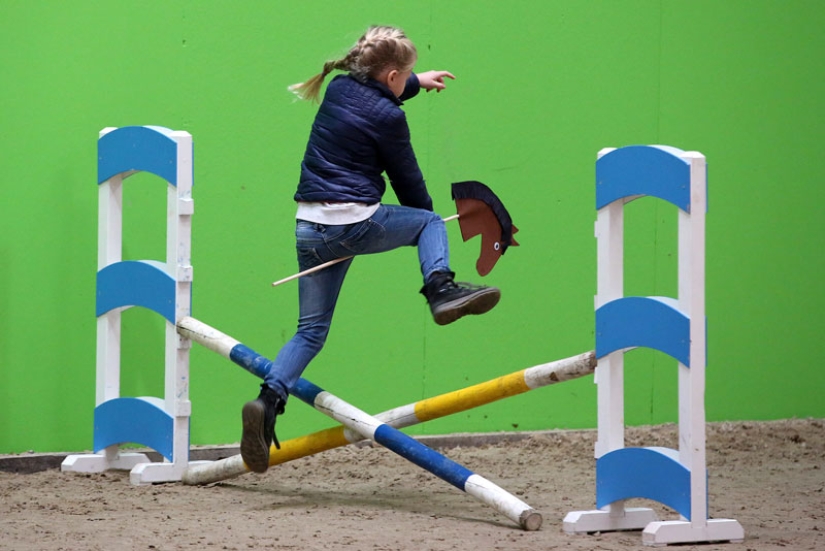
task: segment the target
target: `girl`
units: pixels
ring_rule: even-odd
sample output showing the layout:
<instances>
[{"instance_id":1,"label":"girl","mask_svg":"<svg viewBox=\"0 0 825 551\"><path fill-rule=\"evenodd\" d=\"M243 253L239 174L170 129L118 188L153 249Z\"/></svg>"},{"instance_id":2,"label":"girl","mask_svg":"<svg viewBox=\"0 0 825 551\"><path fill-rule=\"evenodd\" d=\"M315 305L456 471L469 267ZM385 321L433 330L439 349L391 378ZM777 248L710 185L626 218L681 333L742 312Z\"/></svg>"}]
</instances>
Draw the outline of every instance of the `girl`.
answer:
<instances>
[{"instance_id":1,"label":"girl","mask_svg":"<svg viewBox=\"0 0 825 551\"><path fill-rule=\"evenodd\" d=\"M349 72L331 80L313 124L302 165L300 181L294 198L297 202L296 240L299 269L305 270L337 258L381 252L404 246L417 246L424 285L420 292L426 297L436 324L445 325L466 315L486 313L496 305L501 295L497 288L455 283L450 269L446 229L442 218L433 212L433 204L410 142L410 134L401 102L415 96L421 88L439 91L445 88L444 78L456 78L447 71L430 71L416 75L412 71L418 56L413 44L400 29L383 26L370 27L342 59L325 63L322 72L305 82L289 88L303 99L316 100L325 77L335 69ZM289 392L325 343L339 292L352 258L299 279L299 320L296 334L279 352L264 381L258 398L245 404L242 411L243 431L240 447L243 460L250 470L263 473L268 467L271 442L280 448L274 429L276 416L283 413ZM385 172L401 206L380 203L386 189Z\"/></svg>"}]
</instances>

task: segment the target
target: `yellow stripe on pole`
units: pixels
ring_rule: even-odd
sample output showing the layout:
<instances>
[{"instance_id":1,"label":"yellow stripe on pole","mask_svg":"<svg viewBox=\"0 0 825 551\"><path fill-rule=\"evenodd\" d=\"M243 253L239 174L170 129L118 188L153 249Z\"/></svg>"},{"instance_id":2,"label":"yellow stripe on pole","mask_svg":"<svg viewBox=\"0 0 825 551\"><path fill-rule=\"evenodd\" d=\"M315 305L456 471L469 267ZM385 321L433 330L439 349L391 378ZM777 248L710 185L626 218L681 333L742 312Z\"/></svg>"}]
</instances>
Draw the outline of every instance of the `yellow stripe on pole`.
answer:
<instances>
[{"instance_id":1,"label":"yellow stripe on pole","mask_svg":"<svg viewBox=\"0 0 825 551\"><path fill-rule=\"evenodd\" d=\"M269 465L273 466L350 444L344 435L345 426L337 426L283 442L280 450L273 445L270 449L270 456Z\"/></svg>"},{"instance_id":2,"label":"yellow stripe on pole","mask_svg":"<svg viewBox=\"0 0 825 551\"><path fill-rule=\"evenodd\" d=\"M482 383L420 401L414 407L416 416L420 422L431 420L484 405L498 400L516 395L530 390L525 381L524 374L526 370L517 372Z\"/></svg>"},{"instance_id":3,"label":"yellow stripe on pole","mask_svg":"<svg viewBox=\"0 0 825 551\"><path fill-rule=\"evenodd\" d=\"M484 405L508 397L523 393L531 389L524 382L525 369L490 381L420 401L415 404L415 414L420 423ZM283 442L280 450L272 446L270 450L269 466L273 466L342 446L352 443L345 437L345 427L338 426Z\"/></svg>"}]
</instances>

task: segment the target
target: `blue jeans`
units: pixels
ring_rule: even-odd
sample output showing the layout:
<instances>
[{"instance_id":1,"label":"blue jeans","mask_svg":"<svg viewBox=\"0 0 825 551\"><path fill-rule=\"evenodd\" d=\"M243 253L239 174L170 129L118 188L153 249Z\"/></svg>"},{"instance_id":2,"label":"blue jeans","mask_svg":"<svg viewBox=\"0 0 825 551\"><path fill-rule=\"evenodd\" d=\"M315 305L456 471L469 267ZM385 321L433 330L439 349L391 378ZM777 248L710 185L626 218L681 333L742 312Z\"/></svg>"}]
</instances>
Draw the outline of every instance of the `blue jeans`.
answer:
<instances>
[{"instance_id":1,"label":"blue jeans","mask_svg":"<svg viewBox=\"0 0 825 551\"><path fill-rule=\"evenodd\" d=\"M391 205L381 205L371 218L354 224L344 225L326 225L298 220L296 227L296 242L299 270L303 271L338 258L384 252L404 246L417 246L421 272L425 283L432 272L450 272L448 242L444 221L436 214L427 210ZM265 383L286 400L290 390L298 381L307 365L321 351L329 332L334 310L345 276L352 261L350 258L299 279L299 315L297 332L280 350L265 378Z\"/></svg>"}]
</instances>

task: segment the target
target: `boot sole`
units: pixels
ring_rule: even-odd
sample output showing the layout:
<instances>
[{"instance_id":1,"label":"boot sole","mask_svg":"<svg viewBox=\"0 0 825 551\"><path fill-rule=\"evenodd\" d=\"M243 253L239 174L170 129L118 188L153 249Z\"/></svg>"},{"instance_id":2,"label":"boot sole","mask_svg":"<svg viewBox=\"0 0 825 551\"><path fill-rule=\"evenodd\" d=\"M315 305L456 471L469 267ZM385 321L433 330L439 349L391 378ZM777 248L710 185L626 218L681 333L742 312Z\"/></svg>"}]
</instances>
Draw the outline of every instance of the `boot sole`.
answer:
<instances>
[{"instance_id":1,"label":"boot sole","mask_svg":"<svg viewBox=\"0 0 825 551\"><path fill-rule=\"evenodd\" d=\"M242 410L243 431L240 446L241 455L246 466L253 472L262 473L268 469L269 463L269 447L266 443L264 432L265 418L265 407L260 401L256 400L245 404Z\"/></svg>"},{"instance_id":2,"label":"boot sole","mask_svg":"<svg viewBox=\"0 0 825 551\"><path fill-rule=\"evenodd\" d=\"M434 320L439 325L447 325L467 315L478 315L486 313L496 306L500 298L500 290L494 287L490 287L471 294L440 305L433 313Z\"/></svg>"}]
</instances>

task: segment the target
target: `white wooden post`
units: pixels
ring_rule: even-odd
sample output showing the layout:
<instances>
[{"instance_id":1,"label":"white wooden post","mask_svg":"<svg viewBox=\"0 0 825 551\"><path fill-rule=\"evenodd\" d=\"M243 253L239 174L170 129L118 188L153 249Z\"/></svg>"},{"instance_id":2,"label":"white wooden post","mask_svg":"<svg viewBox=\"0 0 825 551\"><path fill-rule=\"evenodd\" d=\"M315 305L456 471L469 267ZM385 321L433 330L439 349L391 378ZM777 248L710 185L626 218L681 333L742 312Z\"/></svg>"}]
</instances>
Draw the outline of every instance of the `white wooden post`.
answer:
<instances>
[{"instance_id":1,"label":"white wooden post","mask_svg":"<svg viewBox=\"0 0 825 551\"><path fill-rule=\"evenodd\" d=\"M622 333L600 353L598 318L597 331L598 437L595 448L597 463L597 494L607 495L613 500L596 510L571 512L564 518L564 530L569 533L643 529L642 540L645 545L659 546L675 543L743 540L745 532L736 520L708 518L704 399L706 355L705 298L705 216L707 205L706 163L703 155L664 146L632 147L601 150L596 165L607 155L613 155L603 167L611 182L597 181L597 187L604 185L610 191L597 199L598 214L596 225L598 259L596 311L614 306L629 330L605 323L601 331ZM687 360L678 361L679 401L679 451L660 448L624 448L623 354L636 346L650 346ZM679 206L678 225L679 280L677 300L660 297L623 297L623 205L642 195L651 195ZM678 509L680 520L659 521L651 508L626 508L625 500L633 497L660 498ZM645 335L653 315L662 317L652 320L665 326L664 335ZM648 476L647 466L662 468L666 475ZM688 344L684 356L681 343L687 340Z\"/></svg>"},{"instance_id":2,"label":"white wooden post","mask_svg":"<svg viewBox=\"0 0 825 551\"><path fill-rule=\"evenodd\" d=\"M99 135L98 304L95 425L95 448L102 441L95 454L71 455L61 465L62 471L99 472L111 469L131 470L130 479L133 484L146 484L180 480L189 464L189 422L191 411L189 396L189 340L178 335L175 322L191 314L191 217L193 213L192 187L193 183L192 138L189 133L157 127L127 127L122 129L106 128ZM125 398L121 396L120 383L121 355L120 351L121 313L123 309L140 305L166 317L164 399L151 397ZM167 180L167 237L165 262L149 261L122 261L122 185L125 178L138 171L151 172ZM152 463L143 453L121 453L119 445L130 441L155 447L167 460ZM138 280L150 290L135 291ZM174 300L174 308L170 311L165 305Z\"/></svg>"}]
</instances>

